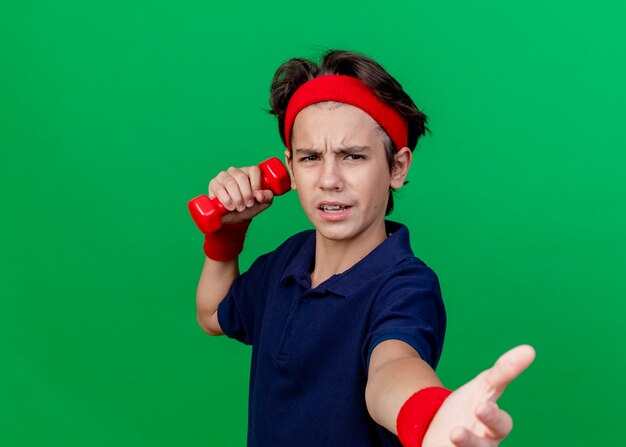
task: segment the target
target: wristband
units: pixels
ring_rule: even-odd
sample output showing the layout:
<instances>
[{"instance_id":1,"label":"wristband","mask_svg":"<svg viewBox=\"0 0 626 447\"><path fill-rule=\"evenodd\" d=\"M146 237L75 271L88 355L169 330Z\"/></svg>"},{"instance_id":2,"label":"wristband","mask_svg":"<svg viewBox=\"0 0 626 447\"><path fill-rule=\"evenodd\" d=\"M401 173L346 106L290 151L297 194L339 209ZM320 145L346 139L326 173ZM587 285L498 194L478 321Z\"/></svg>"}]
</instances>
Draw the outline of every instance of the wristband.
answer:
<instances>
[{"instance_id":1,"label":"wristband","mask_svg":"<svg viewBox=\"0 0 626 447\"><path fill-rule=\"evenodd\" d=\"M242 252L246 233L251 220L247 220L238 223L225 225L219 230L215 232L205 234L204 251L208 258L218 261L225 261L236 258Z\"/></svg>"},{"instance_id":2,"label":"wristband","mask_svg":"<svg viewBox=\"0 0 626 447\"><path fill-rule=\"evenodd\" d=\"M404 447L421 447L423 439L427 430L435 415L445 400L452 392L442 387L427 387L415 393L403 404L398 415L396 426L399 440Z\"/></svg>"}]
</instances>

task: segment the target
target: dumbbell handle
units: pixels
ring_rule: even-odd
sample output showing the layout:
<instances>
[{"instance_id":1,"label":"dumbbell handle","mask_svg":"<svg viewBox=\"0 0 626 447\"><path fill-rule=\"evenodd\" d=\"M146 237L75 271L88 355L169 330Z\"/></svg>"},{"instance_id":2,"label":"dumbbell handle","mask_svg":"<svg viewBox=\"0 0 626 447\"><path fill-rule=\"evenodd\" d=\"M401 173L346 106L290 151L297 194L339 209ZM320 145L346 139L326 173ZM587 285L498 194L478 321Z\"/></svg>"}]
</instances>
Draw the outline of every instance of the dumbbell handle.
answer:
<instances>
[{"instance_id":1,"label":"dumbbell handle","mask_svg":"<svg viewBox=\"0 0 626 447\"><path fill-rule=\"evenodd\" d=\"M221 217L230 211L216 198L210 198L204 194L193 199L188 202L188 208L192 218L202 233L211 233L219 230L222 226ZM288 172L286 168L278 158L274 157L260 163L259 166L261 173L261 189L269 189L276 195L282 195L290 190L290 180Z\"/></svg>"}]
</instances>

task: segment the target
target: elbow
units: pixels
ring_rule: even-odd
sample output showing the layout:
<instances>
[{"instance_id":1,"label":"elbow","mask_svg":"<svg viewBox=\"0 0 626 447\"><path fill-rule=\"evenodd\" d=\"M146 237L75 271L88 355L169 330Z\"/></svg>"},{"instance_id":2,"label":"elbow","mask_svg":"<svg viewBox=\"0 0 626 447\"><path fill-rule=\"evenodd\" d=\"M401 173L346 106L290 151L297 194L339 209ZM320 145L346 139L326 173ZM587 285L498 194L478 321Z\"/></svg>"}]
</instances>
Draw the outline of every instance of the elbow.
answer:
<instances>
[{"instance_id":1,"label":"elbow","mask_svg":"<svg viewBox=\"0 0 626 447\"><path fill-rule=\"evenodd\" d=\"M375 379L373 381L371 377L367 382L365 389L365 401L367 410L371 418L380 425L382 421L379 414L377 410L380 406L379 397L379 387Z\"/></svg>"},{"instance_id":2,"label":"elbow","mask_svg":"<svg viewBox=\"0 0 626 447\"><path fill-rule=\"evenodd\" d=\"M199 313L197 315L197 321L202 330L206 333L211 336L219 336L224 334L217 320L217 312L215 312L208 317Z\"/></svg>"}]
</instances>

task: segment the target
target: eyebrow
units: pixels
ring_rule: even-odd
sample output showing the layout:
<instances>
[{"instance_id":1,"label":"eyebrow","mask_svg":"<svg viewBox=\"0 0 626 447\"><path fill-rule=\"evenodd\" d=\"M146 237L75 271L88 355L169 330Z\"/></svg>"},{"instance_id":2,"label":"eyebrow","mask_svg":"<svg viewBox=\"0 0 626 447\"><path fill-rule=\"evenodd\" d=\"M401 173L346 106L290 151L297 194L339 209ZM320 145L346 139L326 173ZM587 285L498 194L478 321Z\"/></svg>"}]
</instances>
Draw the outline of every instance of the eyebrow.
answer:
<instances>
[{"instance_id":1,"label":"eyebrow","mask_svg":"<svg viewBox=\"0 0 626 447\"><path fill-rule=\"evenodd\" d=\"M346 155L347 154L351 154L363 152L367 151L371 149L369 146L352 146L350 147L341 147L333 150L333 152ZM295 154L302 156L317 155L321 153L322 151L318 149L314 148L300 148L295 150Z\"/></svg>"}]
</instances>

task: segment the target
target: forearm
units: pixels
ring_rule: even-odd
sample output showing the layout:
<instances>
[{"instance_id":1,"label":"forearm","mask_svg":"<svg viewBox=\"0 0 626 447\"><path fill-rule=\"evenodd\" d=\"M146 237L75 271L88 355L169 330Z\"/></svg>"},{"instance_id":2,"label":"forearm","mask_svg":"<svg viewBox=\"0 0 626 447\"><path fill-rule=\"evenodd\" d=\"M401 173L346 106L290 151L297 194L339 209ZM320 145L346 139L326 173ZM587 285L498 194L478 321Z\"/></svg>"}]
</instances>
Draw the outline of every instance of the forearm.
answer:
<instances>
[{"instance_id":1,"label":"forearm","mask_svg":"<svg viewBox=\"0 0 626 447\"><path fill-rule=\"evenodd\" d=\"M370 416L379 424L397 435L396 421L401 407L411 395L423 388L442 385L435 373L429 365L418 357L403 357L384 364L376 370L371 371L366 388L366 403Z\"/></svg>"},{"instance_id":2,"label":"forearm","mask_svg":"<svg viewBox=\"0 0 626 447\"><path fill-rule=\"evenodd\" d=\"M233 168L223 171L209 183L209 196L216 197L230 212L221 217L223 226L217 231L205 234L204 251L207 257L201 275L196 293L197 321L204 331L211 335L223 335L217 316L217 308L228 293L235 279L239 276L238 257L242 250L248 226L253 218L271 205L273 198L272 190L262 190L260 166L240 168ZM284 177L289 175L284 170Z\"/></svg>"},{"instance_id":3,"label":"forearm","mask_svg":"<svg viewBox=\"0 0 626 447\"><path fill-rule=\"evenodd\" d=\"M202 270L197 289L196 296L197 319L199 324L205 332L211 335L221 335L223 334L217 320L217 308L228 292L233 282L239 275L238 258L225 261L216 261L205 257L205 262Z\"/></svg>"}]
</instances>

